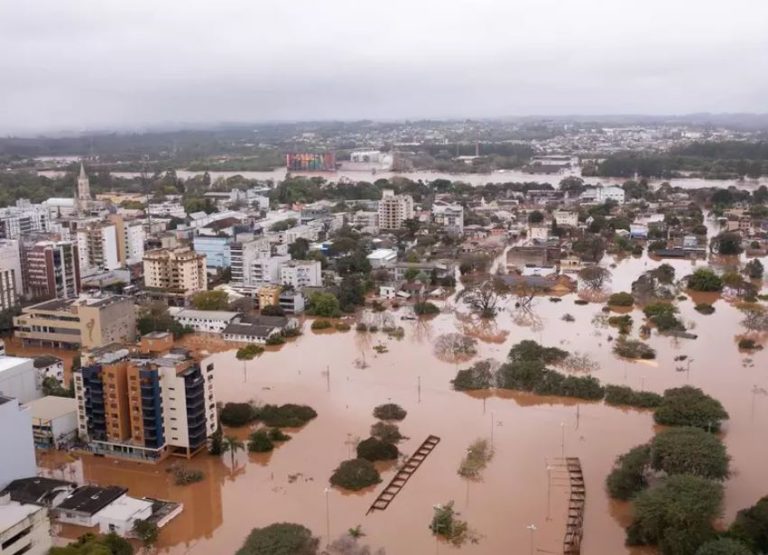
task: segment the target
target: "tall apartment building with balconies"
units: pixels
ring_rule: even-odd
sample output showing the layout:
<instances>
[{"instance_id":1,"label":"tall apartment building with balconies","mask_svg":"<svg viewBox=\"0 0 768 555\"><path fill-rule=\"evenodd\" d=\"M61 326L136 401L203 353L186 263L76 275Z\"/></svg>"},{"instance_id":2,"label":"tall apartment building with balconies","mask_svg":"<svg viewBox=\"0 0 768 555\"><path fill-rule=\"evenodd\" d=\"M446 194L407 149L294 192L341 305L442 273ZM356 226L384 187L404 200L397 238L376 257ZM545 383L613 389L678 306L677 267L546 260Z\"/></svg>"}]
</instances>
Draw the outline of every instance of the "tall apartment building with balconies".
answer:
<instances>
[{"instance_id":1,"label":"tall apartment building with balconies","mask_svg":"<svg viewBox=\"0 0 768 555\"><path fill-rule=\"evenodd\" d=\"M392 230L401 228L405 220L413 218L413 198L409 195L395 195L393 190L386 189L382 191L383 196L378 205L378 221L379 229L384 230Z\"/></svg>"},{"instance_id":2,"label":"tall apartment building with balconies","mask_svg":"<svg viewBox=\"0 0 768 555\"><path fill-rule=\"evenodd\" d=\"M205 255L200 254L188 247L178 247L173 249L159 249L146 252L143 259L144 271L144 281L147 288L171 301L184 302L193 294L207 289L206 259Z\"/></svg>"},{"instance_id":3,"label":"tall apartment building with balconies","mask_svg":"<svg viewBox=\"0 0 768 555\"><path fill-rule=\"evenodd\" d=\"M186 351L173 348L172 334L156 332L143 337L140 348L136 353L125 350L112 352L90 360L79 370L74 373L76 399L78 403L78 428L80 437L87 441L92 452L105 455L157 462L171 455L190 457L205 448L208 438L217 430L216 401L213 383L214 363L192 359Z\"/></svg>"},{"instance_id":4,"label":"tall apartment building with balconies","mask_svg":"<svg viewBox=\"0 0 768 555\"><path fill-rule=\"evenodd\" d=\"M40 241L27 245L22 246L22 272L24 283L24 288L28 296L33 299L67 299L76 298L80 291L80 281L79 256L77 244L70 241Z\"/></svg>"},{"instance_id":5,"label":"tall apartment building with balconies","mask_svg":"<svg viewBox=\"0 0 768 555\"><path fill-rule=\"evenodd\" d=\"M323 285L322 278L321 264L320 261L298 260L290 260L281 264L280 269L280 283L284 286L292 287L294 289L299 290L305 287L318 287Z\"/></svg>"},{"instance_id":6,"label":"tall apartment building with balconies","mask_svg":"<svg viewBox=\"0 0 768 555\"><path fill-rule=\"evenodd\" d=\"M19 240L0 240L0 310L7 310L17 305L24 292L20 252Z\"/></svg>"},{"instance_id":7,"label":"tall apartment building with balconies","mask_svg":"<svg viewBox=\"0 0 768 555\"><path fill-rule=\"evenodd\" d=\"M86 276L119 268L121 264L118 246L118 231L116 225L109 223L96 223L76 230L81 275Z\"/></svg>"}]
</instances>

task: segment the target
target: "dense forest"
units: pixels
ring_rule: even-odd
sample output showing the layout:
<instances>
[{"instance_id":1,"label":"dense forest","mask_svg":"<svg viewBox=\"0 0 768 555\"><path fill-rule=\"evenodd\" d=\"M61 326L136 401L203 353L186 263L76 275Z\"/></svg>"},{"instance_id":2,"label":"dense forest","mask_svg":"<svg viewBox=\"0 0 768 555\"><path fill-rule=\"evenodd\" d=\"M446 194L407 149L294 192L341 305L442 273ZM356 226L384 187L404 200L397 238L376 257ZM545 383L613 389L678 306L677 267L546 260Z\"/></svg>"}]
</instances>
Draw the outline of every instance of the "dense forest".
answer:
<instances>
[{"instance_id":1,"label":"dense forest","mask_svg":"<svg viewBox=\"0 0 768 555\"><path fill-rule=\"evenodd\" d=\"M768 141L751 142L731 141L720 142L694 143L676 148L666 153L660 154L625 152L610 156L596 166L590 165L585 166L583 175L598 175L608 177L633 177L636 173L639 177L654 178L670 178L684 174L691 174L709 179L757 178L768 174Z\"/></svg>"}]
</instances>

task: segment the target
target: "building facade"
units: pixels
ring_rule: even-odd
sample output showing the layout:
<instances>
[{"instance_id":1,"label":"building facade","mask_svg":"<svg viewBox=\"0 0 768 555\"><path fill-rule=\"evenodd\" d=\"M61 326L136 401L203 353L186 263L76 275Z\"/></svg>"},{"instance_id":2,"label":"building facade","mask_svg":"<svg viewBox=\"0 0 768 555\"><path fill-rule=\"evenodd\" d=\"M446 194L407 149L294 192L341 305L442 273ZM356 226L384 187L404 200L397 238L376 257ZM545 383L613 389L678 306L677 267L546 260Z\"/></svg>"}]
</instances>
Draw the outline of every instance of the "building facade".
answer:
<instances>
[{"instance_id":1,"label":"building facade","mask_svg":"<svg viewBox=\"0 0 768 555\"><path fill-rule=\"evenodd\" d=\"M24 291L20 252L20 246L18 240L0 240L0 310L7 310L17 305Z\"/></svg>"},{"instance_id":2,"label":"building facade","mask_svg":"<svg viewBox=\"0 0 768 555\"><path fill-rule=\"evenodd\" d=\"M78 249L80 273L85 276L116 269L121 266L120 255L118 245L118 232L116 224L106 223L97 223L76 230Z\"/></svg>"},{"instance_id":3,"label":"building facade","mask_svg":"<svg viewBox=\"0 0 768 555\"><path fill-rule=\"evenodd\" d=\"M450 233L459 235L463 234L464 228L464 210L462 206L457 204L435 203L432 208L432 219L434 223L443 227Z\"/></svg>"},{"instance_id":4,"label":"building facade","mask_svg":"<svg viewBox=\"0 0 768 555\"><path fill-rule=\"evenodd\" d=\"M409 195L395 195L393 190L384 189L383 196L378 205L378 224L380 229L385 230L393 230L401 228L404 221L413 218L413 198Z\"/></svg>"},{"instance_id":5,"label":"building facade","mask_svg":"<svg viewBox=\"0 0 768 555\"><path fill-rule=\"evenodd\" d=\"M18 400L4 395L0 395L0 435L3 439L3 448L0 452L0 490L6 487L11 481L36 475L37 471L35 458L31 418L29 410L20 406Z\"/></svg>"},{"instance_id":6,"label":"building facade","mask_svg":"<svg viewBox=\"0 0 768 555\"><path fill-rule=\"evenodd\" d=\"M78 403L78 434L87 441L92 452L112 456L131 458L149 462L157 462L173 454L189 457L205 448L208 437L215 432L217 423L213 376L214 365L210 362L194 360L185 352L170 348L173 342L171 334L154 333L142 339L141 352L127 353L124 357L96 360L74 373L76 399ZM159 353L154 349L169 347L168 351Z\"/></svg>"},{"instance_id":7,"label":"building facade","mask_svg":"<svg viewBox=\"0 0 768 555\"><path fill-rule=\"evenodd\" d=\"M23 504L13 501L0 504L0 551L0 555L47 555L52 545L52 538L47 509L33 504Z\"/></svg>"},{"instance_id":8,"label":"building facade","mask_svg":"<svg viewBox=\"0 0 768 555\"><path fill-rule=\"evenodd\" d=\"M34 360L30 358L17 357L11 356L2 356L0 359L0 395L11 397L17 400L21 403L27 403L42 397L42 381L34 365Z\"/></svg>"},{"instance_id":9,"label":"building facade","mask_svg":"<svg viewBox=\"0 0 768 555\"><path fill-rule=\"evenodd\" d=\"M50 225L50 218L49 211L42 205L31 204L28 200L22 199L18 199L15 206L0 208L0 238L5 239L21 239L22 237L34 232L45 232L49 231Z\"/></svg>"},{"instance_id":10,"label":"building facade","mask_svg":"<svg viewBox=\"0 0 768 555\"><path fill-rule=\"evenodd\" d=\"M15 333L25 345L42 346L71 349L80 348L91 349L114 343L133 342L136 336L136 314L133 299L116 295L96 294L98 295L84 295L75 299L62 299L47 301L24 308L21 315L14 318Z\"/></svg>"},{"instance_id":11,"label":"building facade","mask_svg":"<svg viewBox=\"0 0 768 555\"><path fill-rule=\"evenodd\" d=\"M280 265L280 283L286 287L291 287L296 290L306 287L317 287L322 286L322 273L320 261L290 260Z\"/></svg>"},{"instance_id":12,"label":"building facade","mask_svg":"<svg viewBox=\"0 0 768 555\"><path fill-rule=\"evenodd\" d=\"M32 299L69 299L76 298L80 291L80 280L79 257L77 244L70 241L41 241L24 248L24 256L22 262L22 270L25 283L25 290Z\"/></svg>"},{"instance_id":13,"label":"building facade","mask_svg":"<svg viewBox=\"0 0 768 555\"><path fill-rule=\"evenodd\" d=\"M195 252L205 255L206 263L207 267L211 269L221 269L231 266L231 256L230 245L232 241L231 237L208 236L199 235L193 238L193 244Z\"/></svg>"},{"instance_id":14,"label":"building facade","mask_svg":"<svg viewBox=\"0 0 768 555\"><path fill-rule=\"evenodd\" d=\"M147 252L144 256L144 280L146 288L152 288L173 295L184 297L188 297L196 293L207 289L206 256L200 254L188 247L179 247L172 249L160 249Z\"/></svg>"}]
</instances>

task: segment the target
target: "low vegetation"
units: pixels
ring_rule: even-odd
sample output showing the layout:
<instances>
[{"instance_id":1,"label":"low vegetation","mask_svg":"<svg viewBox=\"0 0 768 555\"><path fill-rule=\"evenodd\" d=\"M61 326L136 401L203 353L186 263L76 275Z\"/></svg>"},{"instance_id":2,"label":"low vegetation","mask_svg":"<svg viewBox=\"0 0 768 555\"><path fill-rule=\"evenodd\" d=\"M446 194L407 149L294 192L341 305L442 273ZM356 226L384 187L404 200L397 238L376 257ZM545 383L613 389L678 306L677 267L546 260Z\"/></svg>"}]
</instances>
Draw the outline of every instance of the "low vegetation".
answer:
<instances>
[{"instance_id":1,"label":"low vegetation","mask_svg":"<svg viewBox=\"0 0 768 555\"><path fill-rule=\"evenodd\" d=\"M655 359L656 353L654 349L642 341L620 337L614 344L613 351L616 355L630 359Z\"/></svg>"},{"instance_id":2,"label":"low vegetation","mask_svg":"<svg viewBox=\"0 0 768 555\"><path fill-rule=\"evenodd\" d=\"M714 271L708 268L698 268L687 280L688 288L694 291L707 292L717 292L723 290L723 281Z\"/></svg>"},{"instance_id":3,"label":"low vegetation","mask_svg":"<svg viewBox=\"0 0 768 555\"><path fill-rule=\"evenodd\" d=\"M608 324L613 327L617 328L620 334L625 335L630 334L633 324L633 318L629 315L623 315L619 316L612 316L608 318Z\"/></svg>"},{"instance_id":4,"label":"low vegetation","mask_svg":"<svg viewBox=\"0 0 768 555\"><path fill-rule=\"evenodd\" d=\"M398 426L389 422L380 421L375 423L371 426L370 433L371 436L379 439L385 442L395 444L406 438L401 433Z\"/></svg>"},{"instance_id":5,"label":"low vegetation","mask_svg":"<svg viewBox=\"0 0 768 555\"><path fill-rule=\"evenodd\" d=\"M393 403L387 403L375 407L373 411L373 416L381 420L394 421L401 421L406 417L407 411L398 405Z\"/></svg>"},{"instance_id":6,"label":"low vegetation","mask_svg":"<svg viewBox=\"0 0 768 555\"><path fill-rule=\"evenodd\" d=\"M244 361L252 360L256 357L260 356L264 352L264 348L262 346L254 344L249 344L237 350L236 355L236 359Z\"/></svg>"},{"instance_id":7,"label":"low vegetation","mask_svg":"<svg viewBox=\"0 0 768 555\"><path fill-rule=\"evenodd\" d=\"M654 413L655 423L671 426L691 426L701 428L710 431L719 431L722 420L728 419L729 416L719 401L704 393L700 389L688 386L665 390L661 403Z\"/></svg>"},{"instance_id":8,"label":"low vegetation","mask_svg":"<svg viewBox=\"0 0 768 555\"><path fill-rule=\"evenodd\" d=\"M650 447L646 445L640 445L617 457L612 470L605 481L609 494L613 498L621 500L628 500L647 487L646 469L650 461Z\"/></svg>"},{"instance_id":9,"label":"low vegetation","mask_svg":"<svg viewBox=\"0 0 768 555\"><path fill-rule=\"evenodd\" d=\"M490 389L495 383L495 362L489 359L478 362L473 365L469 368L458 371L456 376L451 382L455 390L460 391Z\"/></svg>"},{"instance_id":10,"label":"low vegetation","mask_svg":"<svg viewBox=\"0 0 768 555\"><path fill-rule=\"evenodd\" d=\"M663 471L668 475L683 474L688 474L715 480L723 480L729 476L729 459L724 444L715 436L697 427L675 427L662 431L655 436L651 443L651 456L650 465L654 470Z\"/></svg>"},{"instance_id":11,"label":"low vegetation","mask_svg":"<svg viewBox=\"0 0 768 555\"><path fill-rule=\"evenodd\" d=\"M354 491L362 489L381 482L379 473L371 462L365 459L358 458L344 461L335 469L330 479L330 483L335 486Z\"/></svg>"},{"instance_id":12,"label":"low vegetation","mask_svg":"<svg viewBox=\"0 0 768 555\"><path fill-rule=\"evenodd\" d=\"M370 437L357 444L357 458L364 459L373 462L381 460L393 460L397 459L399 455L399 451L396 445L382 440L376 437Z\"/></svg>"},{"instance_id":13,"label":"low vegetation","mask_svg":"<svg viewBox=\"0 0 768 555\"><path fill-rule=\"evenodd\" d=\"M457 473L462 477L475 480L480 478L482 472L493 457L494 453L493 449L487 439L478 439L471 444L467 451L467 453L461 462Z\"/></svg>"},{"instance_id":14,"label":"low vegetation","mask_svg":"<svg viewBox=\"0 0 768 555\"><path fill-rule=\"evenodd\" d=\"M430 302L426 301L415 303L413 309L415 314L421 316L425 316L439 314L440 310L438 306Z\"/></svg>"},{"instance_id":15,"label":"low vegetation","mask_svg":"<svg viewBox=\"0 0 768 555\"><path fill-rule=\"evenodd\" d=\"M317 416L316 411L307 405L285 404L280 406L267 404L259 407L250 403L236 403L230 402L225 404L220 413L221 423L229 427L240 427L255 421L261 421L267 426L275 428L287 427L292 428L301 427Z\"/></svg>"},{"instance_id":16,"label":"low vegetation","mask_svg":"<svg viewBox=\"0 0 768 555\"><path fill-rule=\"evenodd\" d=\"M302 525L290 523L276 523L265 527L253 529L246 539L242 547L237 551L235 555L314 555L318 554L319 539L312 536L312 532Z\"/></svg>"},{"instance_id":17,"label":"low vegetation","mask_svg":"<svg viewBox=\"0 0 768 555\"><path fill-rule=\"evenodd\" d=\"M471 534L467 522L459 519L454 508L454 502L451 501L445 504L437 505L434 510L434 515L429 527L433 534L443 538L454 546L459 546L465 543L469 539L471 539Z\"/></svg>"},{"instance_id":18,"label":"low vegetation","mask_svg":"<svg viewBox=\"0 0 768 555\"><path fill-rule=\"evenodd\" d=\"M249 452L260 453L269 452L274 449L274 445L267 430L259 429L249 435L248 448Z\"/></svg>"},{"instance_id":19,"label":"low vegetation","mask_svg":"<svg viewBox=\"0 0 768 555\"><path fill-rule=\"evenodd\" d=\"M661 404L662 396L652 392L640 391L636 391L626 386L607 385L605 388L605 402L610 405L617 406L631 406L637 408L656 408Z\"/></svg>"},{"instance_id":20,"label":"low vegetation","mask_svg":"<svg viewBox=\"0 0 768 555\"><path fill-rule=\"evenodd\" d=\"M629 293L623 292L611 294L606 303L610 306L625 307L629 307L633 306L634 302L634 297Z\"/></svg>"},{"instance_id":21,"label":"low vegetation","mask_svg":"<svg viewBox=\"0 0 768 555\"><path fill-rule=\"evenodd\" d=\"M695 305L694 309L701 314L706 315L712 315L715 311L715 307L708 303L699 303Z\"/></svg>"},{"instance_id":22,"label":"low vegetation","mask_svg":"<svg viewBox=\"0 0 768 555\"><path fill-rule=\"evenodd\" d=\"M311 325L311 329L316 331L321 330L329 329L333 327L333 323L328 320L319 319L313 321Z\"/></svg>"},{"instance_id":23,"label":"low vegetation","mask_svg":"<svg viewBox=\"0 0 768 555\"><path fill-rule=\"evenodd\" d=\"M199 482L204 479L204 473L200 470L189 468L183 465L176 465L173 469L174 483L177 485L187 485Z\"/></svg>"}]
</instances>

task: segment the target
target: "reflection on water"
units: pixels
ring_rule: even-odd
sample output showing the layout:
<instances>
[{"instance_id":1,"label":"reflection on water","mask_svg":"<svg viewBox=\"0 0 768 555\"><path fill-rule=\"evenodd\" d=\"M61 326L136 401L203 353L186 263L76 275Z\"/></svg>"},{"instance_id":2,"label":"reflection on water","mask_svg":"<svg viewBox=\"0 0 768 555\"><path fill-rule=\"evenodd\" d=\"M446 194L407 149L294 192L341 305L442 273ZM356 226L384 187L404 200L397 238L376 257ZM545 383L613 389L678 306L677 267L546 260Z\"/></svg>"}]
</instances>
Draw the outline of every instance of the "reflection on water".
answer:
<instances>
[{"instance_id":1,"label":"reflection on water","mask_svg":"<svg viewBox=\"0 0 768 555\"><path fill-rule=\"evenodd\" d=\"M323 335L310 333L248 364L243 377L243 366L231 352L215 353L217 392L220 401L296 402L313 406L320 415L267 456L238 452L233 470L228 453L219 458L200 455L188 464L205 471L203 483L176 487L164 464L158 467L86 457L76 463L82 480L129 487L132 495L161 497L184 502L185 512L160 533L161 553L234 553L251 528L281 521L301 522L325 539L326 525L325 487L334 468L353 452L355 439L368 437L374 406L389 401L401 404L409 413L400 426L407 439L399 446L404 454L412 453L429 433L441 437L441 442L385 512L365 513L383 484L354 496L331 489L328 500L331 535L335 537L360 524L369 545L385 547L390 554L445 552L457 549L434 541L428 528L434 505L453 499L460 514L480 536L480 543L464 545L459 551L472 554L521 553L529 547L528 524L536 524L535 544L541 553L561 550L568 488L554 476L548 488L547 466L564 454L581 458L587 489L584 553L599 555L630 553L623 543L628 506L610 501L602 485L616 455L651 438L654 432L651 412L607 407L603 404L505 391L469 394L455 392L449 387L458 365L436 359L433 345L439 336L460 330L480 338L476 360L505 358L512 344L528 338L581 353L600 367L593 374L602 381L654 391L689 383L720 399L732 417L724 428L724 441L733 459L733 476L726 482L725 519L768 492L768 442L763 440L768 417L768 383L768 350L747 354L739 353L733 338L741 333L741 312L726 300L690 293L679 303L682 319L696 323L697 341L652 335L648 341L657 352L657 359L646 364L618 359L611 353L610 329L593 327L592 321L601 311L600 303L575 304L576 294L564 295L560 303L537 297L523 318L510 301L495 323L483 324L445 312L429 320L397 322L406 329L403 340L353 331ZM493 438L495 454L479 482L469 484L456 473L468 445L477 437ZM612 279L613 291L627 291L638 274L659 264L646 258L629 257L617 262ZM715 315L699 315L692 307L701 301L716 303ZM671 260L679 278L695 268L686 260ZM382 465L382 483L389 482L396 469ZM681 355L691 362L686 372L676 371ZM637 324L644 319L637 307L630 312ZM57 460L40 462L56 474ZM380 342L388 348L383 355L372 350ZM565 313L573 315L573 323L561 320ZM549 491L551 520L546 518ZM235 431L244 439L249 429Z\"/></svg>"}]
</instances>

